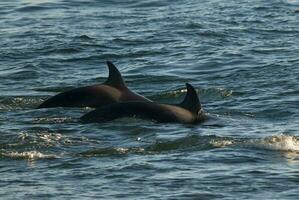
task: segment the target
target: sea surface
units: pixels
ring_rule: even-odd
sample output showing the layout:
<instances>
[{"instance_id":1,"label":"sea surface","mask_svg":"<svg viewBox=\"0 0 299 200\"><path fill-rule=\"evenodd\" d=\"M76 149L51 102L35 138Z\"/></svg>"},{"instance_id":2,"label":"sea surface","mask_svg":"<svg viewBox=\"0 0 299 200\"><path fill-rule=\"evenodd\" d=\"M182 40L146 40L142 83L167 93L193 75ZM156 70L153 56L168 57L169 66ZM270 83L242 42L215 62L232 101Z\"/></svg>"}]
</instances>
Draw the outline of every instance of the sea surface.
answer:
<instances>
[{"instance_id":1,"label":"sea surface","mask_svg":"<svg viewBox=\"0 0 299 200\"><path fill-rule=\"evenodd\" d=\"M299 199L299 1L289 0L98 0L1 0L0 5L0 199L160 199ZM78 87L102 83L108 76L106 60L114 62L121 72L129 88L155 101L165 103L179 103L186 95L185 82L191 83L196 89L206 113L210 116L206 122L194 125L171 123L161 123L133 118L125 118L105 123L82 124L77 120L92 108L65 108L35 109L39 104L57 93Z\"/></svg>"}]
</instances>

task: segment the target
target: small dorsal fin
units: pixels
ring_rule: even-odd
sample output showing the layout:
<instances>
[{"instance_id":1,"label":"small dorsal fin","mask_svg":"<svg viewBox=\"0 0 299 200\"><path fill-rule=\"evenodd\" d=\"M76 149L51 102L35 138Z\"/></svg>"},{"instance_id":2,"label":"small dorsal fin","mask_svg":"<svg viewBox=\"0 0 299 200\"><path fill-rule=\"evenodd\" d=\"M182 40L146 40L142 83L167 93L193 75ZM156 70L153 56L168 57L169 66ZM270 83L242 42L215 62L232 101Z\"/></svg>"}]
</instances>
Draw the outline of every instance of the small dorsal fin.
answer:
<instances>
[{"instance_id":1,"label":"small dorsal fin","mask_svg":"<svg viewBox=\"0 0 299 200\"><path fill-rule=\"evenodd\" d=\"M126 85L123 79L121 74L114 64L112 62L108 61L106 62L109 69L109 75L107 81L106 80L105 84L115 87L120 88L126 87Z\"/></svg>"},{"instance_id":2,"label":"small dorsal fin","mask_svg":"<svg viewBox=\"0 0 299 200\"><path fill-rule=\"evenodd\" d=\"M191 111L192 112L198 113L199 112L201 108L201 104L196 91L192 85L188 83L186 83L187 91L187 93L183 101L179 105L184 108Z\"/></svg>"}]
</instances>

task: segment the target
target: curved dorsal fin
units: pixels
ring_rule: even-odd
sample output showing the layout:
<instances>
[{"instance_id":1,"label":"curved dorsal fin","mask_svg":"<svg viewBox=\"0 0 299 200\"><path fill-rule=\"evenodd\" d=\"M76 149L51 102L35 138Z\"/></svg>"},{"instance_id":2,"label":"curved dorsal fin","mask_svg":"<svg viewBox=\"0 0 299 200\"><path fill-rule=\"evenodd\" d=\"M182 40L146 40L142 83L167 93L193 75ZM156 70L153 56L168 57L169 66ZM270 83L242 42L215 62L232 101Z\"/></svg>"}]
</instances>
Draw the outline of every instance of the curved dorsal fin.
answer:
<instances>
[{"instance_id":1,"label":"curved dorsal fin","mask_svg":"<svg viewBox=\"0 0 299 200\"><path fill-rule=\"evenodd\" d=\"M192 112L198 113L199 112L201 108L201 104L196 91L192 85L188 83L186 83L187 91L187 93L183 101L179 105L184 108Z\"/></svg>"},{"instance_id":2,"label":"curved dorsal fin","mask_svg":"<svg viewBox=\"0 0 299 200\"><path fill-rule=\"evenodd\" d=\"M105 84L115 87L120 88L126 87L126 85L123 79L121 74L114 64L112 62L108 61L106 62L109 69L109 75L107 81L106 80Z\"/></svg>"}]
</instances>

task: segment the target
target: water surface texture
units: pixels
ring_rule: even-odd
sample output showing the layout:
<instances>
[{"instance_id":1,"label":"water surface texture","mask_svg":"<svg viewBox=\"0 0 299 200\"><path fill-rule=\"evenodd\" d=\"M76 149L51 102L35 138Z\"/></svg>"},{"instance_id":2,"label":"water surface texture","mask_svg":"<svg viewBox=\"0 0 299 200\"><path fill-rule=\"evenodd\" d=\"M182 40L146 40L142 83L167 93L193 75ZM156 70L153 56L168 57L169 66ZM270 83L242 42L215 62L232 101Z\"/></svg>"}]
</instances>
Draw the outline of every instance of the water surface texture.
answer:
<instances>
[{"instance_id":1,"label":"water surface texture","mask_svg":"<svg viewBox=\"0 0 299 200\"><path fill-rule=\"evenodd\" d=\"M222 199L299 199L299 102L299 2L292 0L258 0L254 1L200 0L126 0L81 1L77 0L7 0L0 3L0 188L0 199ZM203 124L192 125L174 124L126 118L103 124L80 124L78 118L92 109L86 108L66 108L34 109L43 101L53 95L69 89L103 82L107 76L106 60L112 60L120 70L131 89L155 101L167 103L179 103L186 94L185 83L189 82L196 88L206 111L211 118Z\"/></svg>"}]
</instances>

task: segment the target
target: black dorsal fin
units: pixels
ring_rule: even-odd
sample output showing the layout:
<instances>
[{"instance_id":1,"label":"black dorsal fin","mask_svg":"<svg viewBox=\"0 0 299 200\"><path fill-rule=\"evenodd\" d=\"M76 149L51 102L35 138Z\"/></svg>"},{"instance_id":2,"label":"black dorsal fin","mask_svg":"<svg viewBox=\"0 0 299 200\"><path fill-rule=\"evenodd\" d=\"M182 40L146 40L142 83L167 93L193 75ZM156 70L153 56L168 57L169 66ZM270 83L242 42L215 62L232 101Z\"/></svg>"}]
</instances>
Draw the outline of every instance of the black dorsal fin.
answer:
<instances>
[{"instance_id":1,"label":"black dorsal fin","mask_svg":"<svg viewBox=\"0 0 299 200\"><path fill-rule=\"evenodd\" d=\"M121 74L114 64L112 62L108 61L107 60L107 65L109 69L109 75L107 81L106 80L105 84L115 87L119 88L123 88L127 86L126 85L123 79Z\"/></svg>"},{"instance_id":2,"label":"black dorsal fin","mask_svg":"<svg viewBox=\"0 0 299 200\"><path fill-rule=\"evenodd\" d=\"M196 91L192 85L188 83L186 83L187 93L183 101L180 105L182 107L192 112L198 113L199 112L201 108L201 104Z\"/></svg>"}]
</instances>

